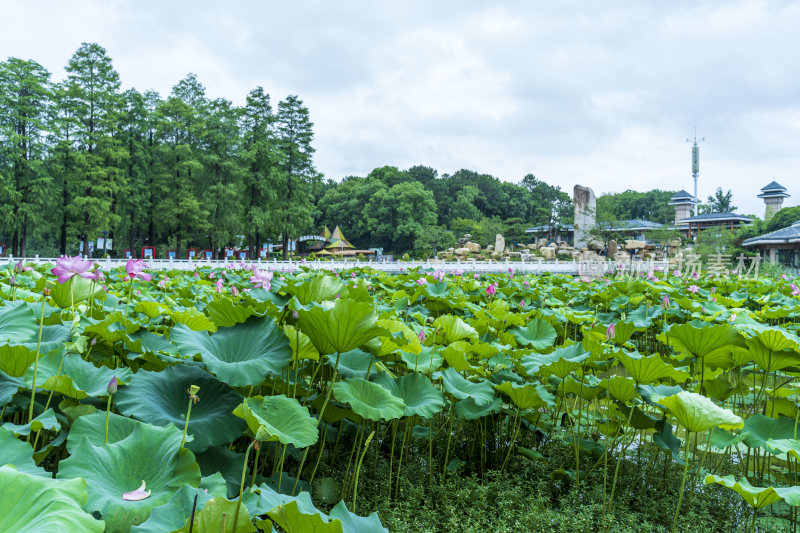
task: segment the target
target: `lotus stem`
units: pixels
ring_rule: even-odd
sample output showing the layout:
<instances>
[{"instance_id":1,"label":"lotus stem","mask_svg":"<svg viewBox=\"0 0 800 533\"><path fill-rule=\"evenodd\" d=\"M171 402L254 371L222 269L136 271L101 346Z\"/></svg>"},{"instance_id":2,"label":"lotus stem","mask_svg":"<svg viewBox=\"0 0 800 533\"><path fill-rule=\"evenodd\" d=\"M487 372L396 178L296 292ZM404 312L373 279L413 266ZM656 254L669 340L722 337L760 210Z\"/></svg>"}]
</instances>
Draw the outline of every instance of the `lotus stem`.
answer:
<instances>
[{"instance_id":1,"label":"lotus stem","mask_svg":"<svg viewBox=\"0 0 800 533\"><path fill-rule=\"evenodd\" d=\"M34 369L33 373L31 391L31 397L29 409L29 415L28 424L31 424L33 419L35 399L36 383L36 378L38 369L38 365L41 347L44 317L44 309L46 301L46 292L49 293L46 288L43 292L42 303L40 309L40 316L38 337L36 354L35 355ZM27 436L26 441L30 443L30 431Z\"/></svg>"},{"instance_id":2,"label":"lotus stem","mask_svg":"<svg viewBox=\"0 0 800 533\"><path fill-rule=\"evenodd\" d=\"M293 496L297 487L299 483L302 472L303 467L309 451L310 447L311 446L307 446L304 450L301 459L297 472L295 482L292 488L290 495Z\"/></svg>"},{"instance_id":3,"label":"lotus stem","mask_svg":"<svg viewBox=\"0 0 800 533\"><path fill-rule=\"evenodd\" d=\"M239 512L241 504L242 497L245 480L249 454L252 448L257 441L253 440L248 447L246 451L242 470L239 495L233 521L232 531L236 531L236 527L238 520Z\"/></svg>"},{"instance_id":4,"label":"lotus stem","mask_svg":"<svg viewBox=\"0 0 800 533\"><path fill-rule=\"evenodd\" d=\"M406 421L404 431L404 435L400 450L400 456L398 462L398 466L396 482L396 486L395 497L399 497L400 485L400 479L402 463L405 448L406 444L406 440L408 436L410 427L408 421ZM391 485L391 479L390 482Z\"/></svg>"},{"instance_id":5,"label":"lotus stem","mask_svg":"<svg viewBox=\"0 0 800 533\"><path fill-rule=\"evenodd\" d=\"M69 352L65 351L61 358L55 379L56 384L57 384L65 357ZM54 392L55 388L51 388L47 401L45 405L44 410L46 412L51 402ZM37 446L41 431L37 431L36 436L34 440L33 449L35 451Z\"/></svg>"},{"instance_id":6,"label":"lotus stem","mask_svg":"<svg viewBox=\"0 0 800 533\"><path fill-rule=\"evenodd\" d=\"M357 497L357 491L360 469L369 446L375 434L374 429L369 435L365 441L364 448L358 461L355 472L354 484L353 501L353 513L356 513Z\"/></svg>"},{"instance_id":7,"label":"lotus stem","mask_svg":"<svg viewBox=\"0 0 800 533\"><path fill-rule=\"evenodd\" d=\"M196 393L199 391L199 387L195 385L191 385L187 391L189 395L189 401L183 433L180 447L183 448L185 444L188 428L190 418L191 410L193 403L196 403L200 400Z\"/></svg>"},{"instance_id":8,"label":"lotus stem","mask_svg":"<svg viewBox=\"0 0 800 533\"><path fill-rule=\"evenodd\" d=\"M256 476L258 469L259 465L260 447L260 446L256 449L256 453L254 461L254 465L251 479L250 484L251 488L254 485Z\"/></svg>"},{"instance_id":9,"label":"lotus stem","mask_svg":"<svg viewBox=\"0 0 800 533\"><path fill-rule=\"evenodd\" d=\"M132 292L133 278L131 278L129 282L129 288L128 295L126 301L126 307L125 312L124 319L127 319L129 310L129 306L132 294Z\"/></svg>"},{"instance_id":10,"label":"lotus stem","mask_svg":"<svg viewBox=\"0 0 800 533\"><path fill-rule=\"evenodd\" d=\"M685 464L677 506L673 519L672 529L672 533L675 533L677 525L677 521L683 497L683 495L690 463L689 448L690 433L688 430L684 447L685 459Z\"/></svg>"},{"instance_id":11,"label":"lotus stem","mask_svg":"<svg viewBox=\"0 0 800 533\"><path fill-rule=\"evenodd\" d=\"M113 394L109 394L107 402L107 407L106 411L105 424L104 443L108 443L108 433L110 413L111 405Z\"/></svg>"}]
</instances>

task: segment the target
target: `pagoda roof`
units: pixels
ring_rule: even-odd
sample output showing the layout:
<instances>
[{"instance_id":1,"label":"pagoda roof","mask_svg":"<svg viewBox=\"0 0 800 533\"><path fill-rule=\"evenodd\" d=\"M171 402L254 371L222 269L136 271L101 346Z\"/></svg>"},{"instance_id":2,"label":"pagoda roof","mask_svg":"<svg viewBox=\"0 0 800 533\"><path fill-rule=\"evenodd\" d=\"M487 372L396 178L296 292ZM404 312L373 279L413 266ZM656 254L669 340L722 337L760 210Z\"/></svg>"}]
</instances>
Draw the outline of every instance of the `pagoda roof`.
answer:
<instances>
[{"instance_id":1,"label":"pagoda roof","mask_svg":"<svg viewBox=\"0 0 800 533\"><path fill-rule=\"evenodd\" d=\"M691 194L685 190L681 190L671 197L670 202L672 204L698 203L697 202L696 198Z\"/></svg>"},{"instance_id":2,"label":"pagoda roof","mask_svg":"<svg viewBox=\"0 0 800 533\"><path fill-rule=\"evenodd\" d=\"M766 234L744 240L742 243L743 246L752 246L762 244L777 244L800 243L800 219L790 226L782 228Z\"/></svg>"},{"instance_id":3,"label":"pagoda roof","mask_svg":"<svg viewBox=\"0 0 800 533\"><path fill-rule=\"evenodd\" d=\"M337 225L334 230L329 236L330 244L324 246L329 249L354 249L355 247L345 238L338 225Z\"/></svg>"},{"instance_id":4,"label":"pagoda roof","mask_svg":"<svg viewBox=\"0 0 800 533\"><path fill-rule=\"evenodd\" d=\"M762 198L786 198L790 196L786 191L787 189L775 181L773 181L761 189L761 193L756 196Z\"/></svg>"}]
</instances>

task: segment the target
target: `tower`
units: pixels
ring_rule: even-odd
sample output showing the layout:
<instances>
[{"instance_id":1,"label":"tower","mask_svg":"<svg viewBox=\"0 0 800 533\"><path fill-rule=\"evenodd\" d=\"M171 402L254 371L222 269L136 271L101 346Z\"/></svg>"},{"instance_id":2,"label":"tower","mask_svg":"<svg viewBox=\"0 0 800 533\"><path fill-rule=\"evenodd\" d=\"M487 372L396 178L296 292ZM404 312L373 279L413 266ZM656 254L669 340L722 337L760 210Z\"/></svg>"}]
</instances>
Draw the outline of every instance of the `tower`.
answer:
<instances>
[{"instance_id":1,"label":"tower","mask_svg":"<svg viewBox=\"0 0 800 533\"><path fill-rule=\"evenodd\" d=\"M674 206L675 210L675 222L676 226L680 220L692 216L692 209L699 202L691 194L684 190L683 189L670 198L670 205Z\"/></svg>"},{"instance_id":2,"label":"tower","mask_svg":"<svg viewBox=\"0 0 800 533\"><path fill-rule=\"evenodd\" d=\"M697 215L697 209L699 166L699 147L698 140L696 136L696 127L692 148L692 173L694 184L694 214ZM700 142L704 141L706 139L701 137ZM686 142L691 142L690 139L686 139Z\"/></svg>"},{"instance_id":3,"label":"tower","mask_svg":"<svg viewBox=\"0 0 800 533\"><path fill-rule=\"evenodd\" d=\"M791 195L785 192L787 189L775 181L773 181L761 189L761 194L757 195L758 197L763 199L765 203L765 211L764 220L768 221L782 208L783 200Z\"/></svg>"}]
</instances>

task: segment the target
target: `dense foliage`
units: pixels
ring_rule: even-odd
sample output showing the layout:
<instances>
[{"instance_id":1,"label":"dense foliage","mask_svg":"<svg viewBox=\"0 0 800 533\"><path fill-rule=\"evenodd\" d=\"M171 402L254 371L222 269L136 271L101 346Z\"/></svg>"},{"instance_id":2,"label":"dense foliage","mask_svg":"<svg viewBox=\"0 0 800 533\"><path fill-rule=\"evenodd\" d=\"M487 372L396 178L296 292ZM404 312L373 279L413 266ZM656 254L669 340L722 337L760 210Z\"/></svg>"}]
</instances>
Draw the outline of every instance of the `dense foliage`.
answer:
<instances>
[{"instance_id":1,"label":"dense foliage","mask_svg":"<svg viewBox=\"0 0 800 533\"><path fill-rule=\"evenodd\" d=\"M496 484L505 473L514 484L526 484L525 472L539 481L528 505L562 497L577 508L568 521L542 509L533 515L564 523L563 530L636 529L623 510L642 514L652 530L686 529L732 531L745 523L775 532L795 526L800 494L797 486L800 350L800 289L788 279L728 279L651 272L647 277L591 280L565 276L481 275L435 271L391 275L366 269L343 272L263 272L240 265L194 271L147 272L140 260L104 274L87 260L62 258L56 268L18 265L0 271L0 479L0 530L17 531L187 531L191 520L195 531L299 531L382 531L381 521L402 532L427 521L396 516L408 500L438 505L458 525L458 506L493 505L512 495ZM493 524L465 510L461 527ZM516 513L524 505L524 495L508 503ZM353 513L376 510L383 514L362 518Z\"/></svg>"}]
</instances>

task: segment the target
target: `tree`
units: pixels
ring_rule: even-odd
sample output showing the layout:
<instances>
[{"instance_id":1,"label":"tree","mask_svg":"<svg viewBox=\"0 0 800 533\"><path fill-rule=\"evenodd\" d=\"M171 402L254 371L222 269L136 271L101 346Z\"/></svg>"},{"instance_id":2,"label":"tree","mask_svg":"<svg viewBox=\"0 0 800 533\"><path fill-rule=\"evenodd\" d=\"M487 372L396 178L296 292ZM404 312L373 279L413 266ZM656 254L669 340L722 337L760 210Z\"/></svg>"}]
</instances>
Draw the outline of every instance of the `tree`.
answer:
<instances>
[{"instance_id":1,"label":"tree","mask_svg":"<svg viewBox=\"0 0 800 533\"><path fill-rule=\"evenodd\" d=\"M291 95L278 104L277 121L278 145L281 155L278 165L280 170L276 177L275 187L279 191L279 199L273 209L271 218L274 226L282 233L283 255L284 259L288 259L288 245L290 236L297 236L313 224L313 206L312 202L314 187L321 182L321 177L316 171L313 164L313 125L310 121L308 110L297 96Z\"/></svg>"},{"instance_id":2,"label":"tree","mask_svg":"<svg viewBox=\"0 0 800 533\"><path fill-rule=\"evenodd\" d=\"M322 223L331 229L338 225L345 233L351 243L360 248L365 248L375 244L385 244L375 241L375 235L371 233L368 224L369 214L367 206L370 201L379 191L383 194L388 190L386 186L382 181L372 178L362 178L350 176L346 178L338 185L329 189L318 202Z\"/></svg>"},{"instance_id":3,"label":"tree","mask_svg":"<svg viewBox=\"0 0 800 533\"><path fill-rule=\"evenodd\" d=\"M728 213L733 212L738 208L732 204L732 193L730 189L725 194L720 186L718 187L713 196L708 196L707 204L699 206L699 212L704 213Z\"/></svg>"},{"instance_id":4,"label":"tree","mask_svg":"<svg viewBox=\"0 0 800 533\"><path fill-rule=\"evenodd\" d=\"M245 217L244 223L251 257L255 257L255 247L261 243L261 237L267 233L270 225L270 210L277 200L278 196L275 186L276 176L279 171L278 164L280 156L276 146L275 120L270 101L270 96L259 86L248 94L243 112L243 145L242 162L245 167L244 175Z\"/></svg>"},{"instance_id":5,"label":"tree","mask_svg":"<svg viewBox=\"0 0 800 533\"><path fill-rule=\"evenodd\" d=\"M0 64L0 207L0 219L7 230L11 231L12 254L25 256L29 226L40 227L44 219L45 208L52 179L44 169L43 159L45 150L45 123L50 102L49 81L50 73L37 62L12 57Z\"/></svg>"},{"instance_id":6,"label":"tree","mask_svg":"<svg viewBox=\"0 0 800 533\"><path fill-rule=\"evenodd\" d=\"M476 186L466 185L457 194L456 200L452 205L451 215L461 218L472 219L477 220L481 218L481 212L475 205L476 201L480 198L481 194L480 190Z\"/></svg>"},{"instance_id":7,"label":"tree","mask_svg":"<svg viewBox=\"0 0 800 533\"><path fill-rule=\"evenodd\" d=\"M394 250L408 250L413 248L415 240L424 233L425 228L436 224L436 206L432 192L426 190L421 184L412 182L404 182L387 189L378 189L369 201L365 210L367 218L367 227L378 240L388 243L390 248Z\"/></svg>"},{"instance_id":8,"label":"tree","mask_svg":"<svg viewBox=\"0 0 800 533\"><path fill-rule=\"evenodd\" d=\"M770 232L775 231L782 228L790 226L796 222L800 221L800 206L785 207L779 211L768 221L767 220L765 231Z\"/></svg>"},{"instance_id":9,"label":"tree","mask_svg":"<svg viewBox=\"0 0 800 533\"><path fill-rule=\"evenodd\" d=\"M442 226L428 226L417 238L414 242L414 252L417 257L428 257L432 255L435 257L438 252L448 248L455 247L457 243L457 239L453 233Z\"/></svg>"},{"instance_id":10,"label":"tree","mask_svg":"<svg viewBox=\"0 0 800 533\"><path fill-rule=\"evenodd\" d=\"M121 147L119 139L115 137L120 103L118 92L120 85L119 77L103 47L94 43L83 43L70 59L66 68L67 74L65 85L67 96L63 103L69 108L66 118L71 121L73 147L84 155L85 163L76 183L69 207L82 232L84 251L88 254L88 243L102 229L111 229L119 220L119 215L114 212L114 202L126 184L122 166L127 157L127 152Z\"/></svg>"}]
</instances>

